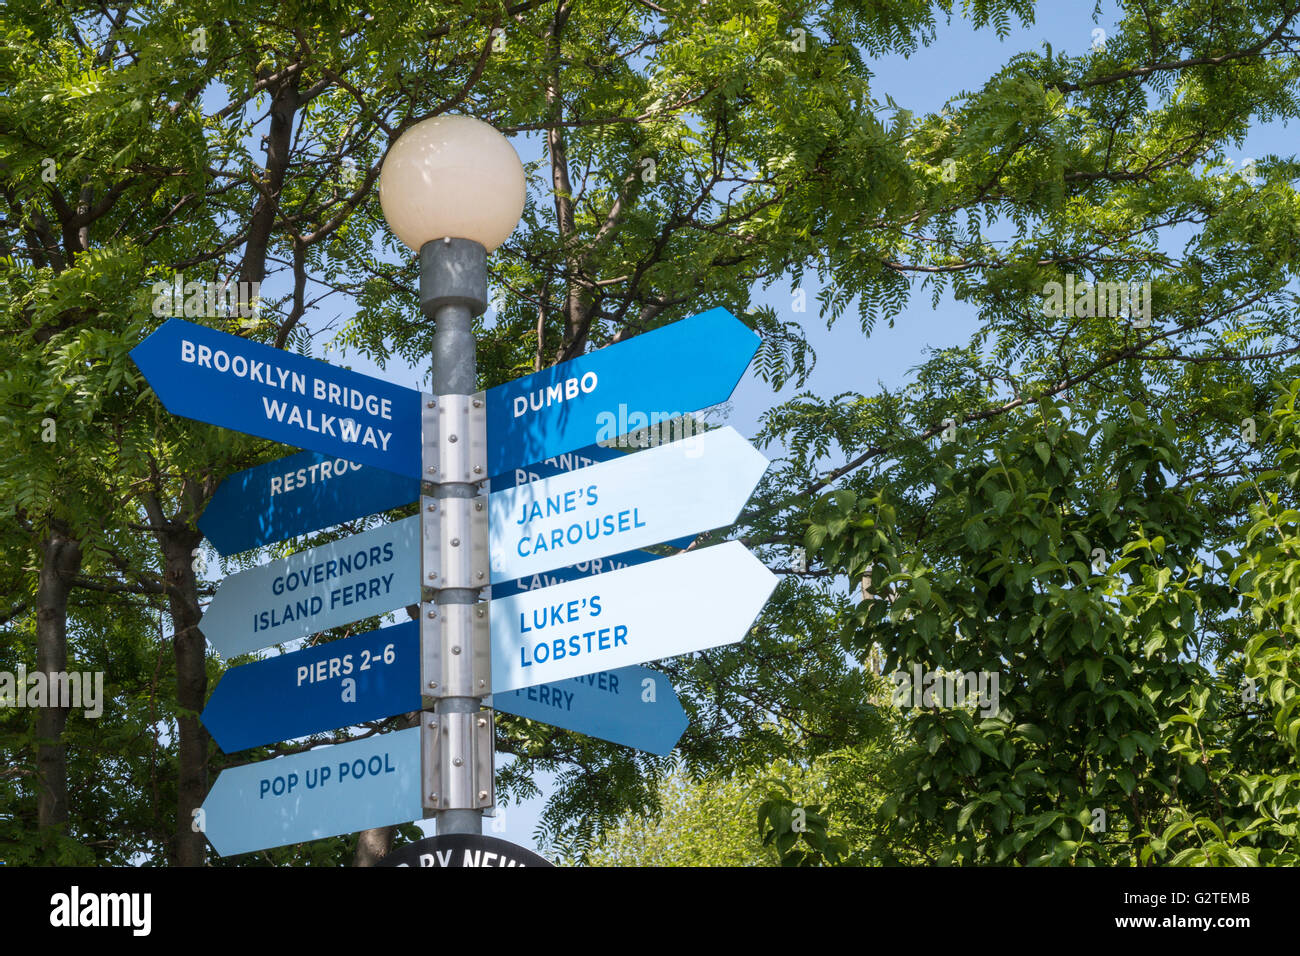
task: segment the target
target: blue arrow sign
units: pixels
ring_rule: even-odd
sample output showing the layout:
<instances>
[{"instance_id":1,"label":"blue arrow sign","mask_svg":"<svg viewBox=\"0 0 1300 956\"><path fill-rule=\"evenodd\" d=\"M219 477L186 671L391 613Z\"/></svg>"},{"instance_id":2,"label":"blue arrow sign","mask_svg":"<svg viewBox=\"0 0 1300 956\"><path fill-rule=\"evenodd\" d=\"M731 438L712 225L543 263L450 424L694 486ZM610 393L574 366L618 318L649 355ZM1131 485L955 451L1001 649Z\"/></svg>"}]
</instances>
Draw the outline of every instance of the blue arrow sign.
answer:
<instances>
[{"instance_id":1,"label":"blue arrow sign","mask_svg":"<svg viewBox=\"0 0 1300 956\"><path fill-rule=\"evenodd\" d=\"M491 494L489 508L492 581L508 580L666 541L675 538L733 523L769 463L732 428L726 427L620 458Z\"/></svg>"},{"instance_id":2,"label":"blue arrow sign","mask_svg":"<svg viewBox=\"0 0 1300 956\"><path fill-rule=\"evenodd\" d=\"M623 457L627 452L611 447L594 444L576 450L553 456L545 460L522 467L515 467L503 474L492 476L491 487L501 489L523 485L559 474L587 467L599 463Z\"/></svg>"},{"instance_id":3,"label":"blue arrow sign","mask_svg":"<svg viewBox=\"0 0 1300 956\"><path fill-rule=\"evenodd\" d=\"M644 550L638 550L613 556L598 558L545 572L531 575L511 581L493 583L488 592L490 598L503 597L507 595L525 592L641 564L660 559L665 556ZM684 546L677 542L669 542L678 548ZM689 544L691 539L687 539L685 543Z\"/></svg>"},{"instance_id":4,"label":"blue arrow sign","mask_svg":"<svg viewBox=\"0 0 1300 956\"><path fill-rule=\"evenodd\" d=\"M375 378L172 317L131 351L131 356L164 405L171 413L419 479L421 472L421 394Z\"/></svg>"},{"instance_id":5,"label":"blue arrow sign","mask_svg":"<svg viewBox=\"0 0 1300 956\"><path fill-rule=\"evenodd\" d=\"M723 308L716 308L486 391L489 475L499 475L520 464L543 461L551 456L652 425L727 400L759 346L759 337Z\"/></svg>"},{"instance_id":6,"label":"blue arrow sign","mask_svg":"<svg viewBox=\"0 0 1300 956\"><path fill-rule=\"evenodd\" d=\"M308 450L228 476L218 487L199 520L198 527L221 555L226 556L270 544L415 502L420 494L420 480Z\"/></svg>"},{"instance_id":7,"label":"blue arrow sign","mask_svg":"<svg viewBox=\"0 0 1300 956\"><path fill-rule=\"evenodd\" d=\"M493 695L538 684L560 682L570 678L692 652L740 641L776 586L776 577L737 541L717 545L633 567L534 591L493 599L490 607Z\"/></svg>"},{"instance_id":8,"label":"blue arrow sign","mask_svg":"<svg viewBox=\"0 0 1300 956\"><path fill-rule=\"evenodd\" d=\"M420 521L417 515L231 575L220 584L199 625L210 644L226 659L420 602Z\"/></svg>"},{"instance_id":9,"label":"blue arrow sign","mask_svg":"<svg viewBox=\"0 0 1300 956\"><path fill-rule=\"evenodd\" d=\"M492 706L502 711L618 743L661 756L670 754L689 722L669 681L662 674L641 666L630 666L611 671L594 673L552 684L544 684L492 695Z\"/></svg>"},{"instance_id":10,"label":"blue arrow sign","mask_svg":"<svg viewBox=\"0 0 1300 956\"><path fill-rule=\"evenodd\" d=\"M670 753L689 722L667 677L647 668L634 666L588 675L551 685L542 684L493 696L493 706L505 712L660 755ZM493 596L530 591L567 581L585 578L660 559L660 555L645 551L635 551L492 586Z\"/></svg>"},{"instance_id":11,"label":"blue arrow sign","mask_svg":"<svg viewBox=\"0 0 1300 956\"><path fill-rule=\"evenodd\" d=\"M220 748L229 753L421 709L419 685L419 625L410 621L226 670L213 692L200 718Z\"/></svg>"},{"instance_id":12,"label":"blue arrow sign","mask_svg":"<svg viewBox=\"0 0 1300 956\"><path fill-rule=\"evenodd\" d=\"M220 856L228 856L422 819L420 729L416 727L223 770L202 806L202 829Z\"/></svg>"}]
</instances>

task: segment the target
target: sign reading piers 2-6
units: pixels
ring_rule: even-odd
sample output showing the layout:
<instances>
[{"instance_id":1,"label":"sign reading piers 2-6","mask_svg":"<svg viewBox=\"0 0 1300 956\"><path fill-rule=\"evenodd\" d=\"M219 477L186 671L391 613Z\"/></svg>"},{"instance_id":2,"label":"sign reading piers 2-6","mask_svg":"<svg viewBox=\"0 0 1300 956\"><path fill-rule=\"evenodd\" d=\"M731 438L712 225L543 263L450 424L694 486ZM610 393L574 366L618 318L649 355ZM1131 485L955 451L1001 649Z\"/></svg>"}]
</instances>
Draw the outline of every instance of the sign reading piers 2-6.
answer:
<instances>
[{"instance_id":1,"label":"sign reading piers 2-6","mask_svg":"<svg viewBox=\"0 0 1300 956\"><path fill-rule=\"evenodd\" d=\"M173 317L129 353L167 409L174 414L416 478L421 476L421 394L416 391Z\"/></svg>"}]
</instances>

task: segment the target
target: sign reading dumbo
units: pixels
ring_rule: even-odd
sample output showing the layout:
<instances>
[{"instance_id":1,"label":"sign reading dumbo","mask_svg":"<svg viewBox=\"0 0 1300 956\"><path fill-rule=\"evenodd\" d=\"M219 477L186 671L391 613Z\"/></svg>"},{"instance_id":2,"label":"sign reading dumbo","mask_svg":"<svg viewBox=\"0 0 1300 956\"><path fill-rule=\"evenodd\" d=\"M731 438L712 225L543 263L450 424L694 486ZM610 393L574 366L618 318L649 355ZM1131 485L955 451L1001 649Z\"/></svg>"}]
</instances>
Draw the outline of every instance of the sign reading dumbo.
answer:
<instances>
[{"instance_id":1,"label":"sign reading dumbo","mask_svg":"<svg viewBox=\"0 0 1300 956\"><path fill-rule=\"evenodd\" d=\"M759 337L724 308L716 308L487 390L488 474L499 475L510 469L618 436L618 420L641 429L727 400L758 349Z\"/></svg>"}]
</instances>

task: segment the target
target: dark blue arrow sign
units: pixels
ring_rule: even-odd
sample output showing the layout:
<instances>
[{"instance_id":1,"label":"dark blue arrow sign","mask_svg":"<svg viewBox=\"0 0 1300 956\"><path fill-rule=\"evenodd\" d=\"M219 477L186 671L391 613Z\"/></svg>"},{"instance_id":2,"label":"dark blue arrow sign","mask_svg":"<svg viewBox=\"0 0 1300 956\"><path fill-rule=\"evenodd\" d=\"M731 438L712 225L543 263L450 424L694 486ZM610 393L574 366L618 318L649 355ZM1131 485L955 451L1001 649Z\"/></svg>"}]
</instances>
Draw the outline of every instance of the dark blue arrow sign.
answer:
<instances>
[{"instance_id":1,"label":"dark blue arrow sign","mask_svg":"<svg viewBox=\"0 0 1300 956\"><path fill-rule=\"evenodd\" d=\"M499 475L520 464L540 462L552 456L663 422L727 400L759 346L759 337L722 307L705 312L486 391L489 475Z\"/></svg>"},{"instance_id":2,"label":"dark blue arrow sign","mask_svg":"<svg viewBox=\"0 0 1300 956\"><path fill-rule=\"evenodd\" d=\"M419 686L419 627L411 621L227 670L211 696L200 718L224 753L229 753L421 709Z\"/></svg>"},{"instance_id":3,"label":"dark blue arrow sign","mask_svg":"<svg viewBox=\"0 0 1300 956\"><path fill-rule=\"evenodd\" d=\"M227 556L412 503L419 498L420 480L315 452L306 451L230 475L219 485L197 525L221 556Z\"/></svg>"},{"instance_id":4,"label":"dark blue arrow sign","mask_svg":"<svg viewBox=\"0 0 1300 956\"><path fill-rule=\"evenodd\" d=\"M503 474L492 476L491 487L495 490L516 487L595 464L623 457L627 452L615 448L592 444L576 450L553 456L545 460L522 467L515 467Z\"/></svg>"},{"instance_id":5,"label":"dark blue arrow sign","mask_svg":"<svg viewBox=\"0 0 1300 956\"><path fill-rule=\"evenodd\" d=\"M167 409L175 414L419 479L421 472L421 394L416 391L173 317L129 353Z\"/></svg>"},{"instance_id":6,"label":"dark blue arrow sign","mask_svg":"<svg viewBox=\"0 0 1300 956\"><path fill-rule=\"evenodd\" d=\"M645 550L635 550L620 554L598 558L568 566L530 575L510 581L493 583L489 590L490 597L495 598L534 590L610 571L618 570L656 560L664 556ZM679 549L692 542L693 537L666 543Z\"/></svg>"}]
</instances>

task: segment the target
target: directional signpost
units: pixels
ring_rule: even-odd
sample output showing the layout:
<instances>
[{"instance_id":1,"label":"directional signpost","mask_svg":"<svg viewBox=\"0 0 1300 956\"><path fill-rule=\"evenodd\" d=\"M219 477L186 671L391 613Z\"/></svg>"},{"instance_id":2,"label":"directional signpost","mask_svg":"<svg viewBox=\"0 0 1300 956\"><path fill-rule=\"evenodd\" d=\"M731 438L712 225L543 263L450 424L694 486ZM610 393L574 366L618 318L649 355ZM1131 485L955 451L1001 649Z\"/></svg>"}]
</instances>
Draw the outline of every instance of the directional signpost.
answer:
<instances>
[{"instance_id":1,"label":"directional signpost","mask_svg":"<svg viewBox=\"0 0 1300 956\"><path fill-rule=\"evenodd\" d=\"M237 656L418 603L420 619L231 668L218 683L201 718L227 753L422 709L421 726L224 770L204 804L205 831L219 854L229 855L418 819L429 810L461 827L466 813L492 804L491 708L660 754L670 753L688 722L670 682L644 663L741 641L775 586L776 578L737 541L660 558L645 547L688 544L698 533L732 524L767 467L767 461L730 427L627 454L597 444L726 400L754 354L759 338L723 309L715 309L476 395L426 395L181 320L170 319L131 353L169 411L306 449L227 479L202 517L202 529L222 554L236 553L417 501L421 514L237 573L221 583L201 623L203 632L223 657ZM482 498L482 482L496 476L497 491Z\"/></svg>"},{"instance_id":2,"label":"directional signpost","mask_svg":"<svg viewBox=\"0 0 1300 956\"><path fill-rule=\"evenodd\" d=\"M411 517L234 574L220 584L203 619L202 629L211 645L227 658L290 641L421 601L419 577L420 527L418 517Z\"/></svg>"},{"instance_id":3,"label":"directional signpost","mask_svg":"<svg viewBox=\"0 0 1300 956\"><path fill-rule=\"evenodd\" d=\"M198 526L221 556L227 556L415 502L420 494L419 478L405 476L308 450L229 476L220 484L198 521Z\"/></svg>"}]
</instances>

